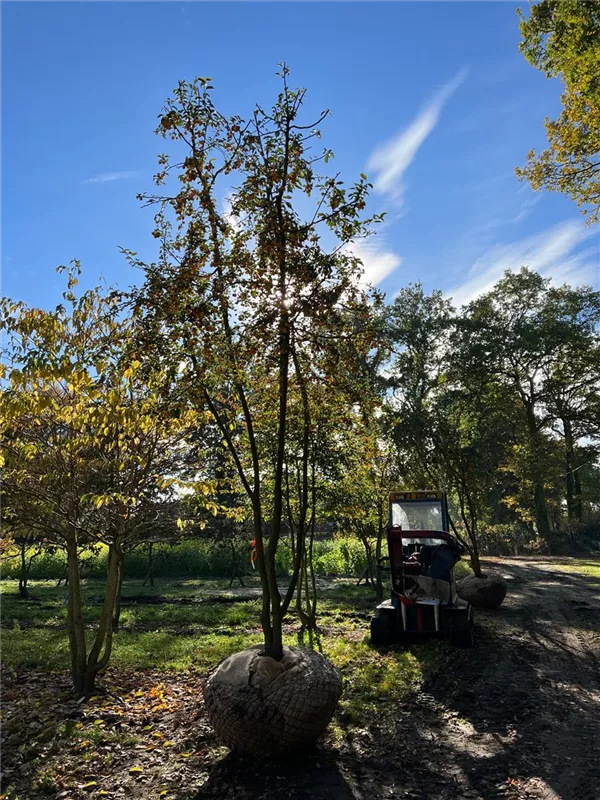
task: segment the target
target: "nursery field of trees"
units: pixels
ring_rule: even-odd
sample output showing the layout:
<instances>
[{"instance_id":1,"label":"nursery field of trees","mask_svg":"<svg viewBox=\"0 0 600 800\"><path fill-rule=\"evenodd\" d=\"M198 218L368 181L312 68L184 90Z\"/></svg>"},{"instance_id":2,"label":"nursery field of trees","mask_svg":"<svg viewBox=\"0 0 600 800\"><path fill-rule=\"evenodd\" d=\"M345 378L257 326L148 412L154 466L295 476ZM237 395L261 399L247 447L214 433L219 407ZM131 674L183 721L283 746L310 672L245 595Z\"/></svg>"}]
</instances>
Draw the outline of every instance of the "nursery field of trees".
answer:
<instances>
[{"instance_id":1,"label":"nursery field of trees","mask_svg":"<svg viewBox=\"0 0 600 800\"><path fill-rule=\"evenodd\" d=\"M86 268L76 261L57 269L64 289L60 305L44 309L5 297L0 308L2 339L2 800L109 798L433 798L593 798L600 782L599 592L600 580L600 290L553 280L517 262L496 282L465 305L415 280L389 297L363 280L364 266L352 247L381 229L385 214L369 212L372 185L366 173L345 184L320 140L329 112L318 113L283 63L272 108L257 105L245 118L222 108L209 77L180 81L157 118L161 149L153 193L138 196L153 216L154 261L122 247L122 255L141 275L136 286L78 287ZM456 648L443 637L412 637L381 647L370 642L369 622L377 605L391 596L387 535L389 493L401 490L443 490L448 503L448 533L463 555L448 579L450 604L460 602L462 579L503 580L507 599L495 610L468 596L475 609L474 648ZM548 124L549 151L530 155L519 175L535 187L565 192L598 221L598 68L583 45L600 26L596 4L541 1L522 22L522 51L534 66L565 81L562 117ZM417 600L393 582L395 612Z\"/></svg>"}]
</instances>

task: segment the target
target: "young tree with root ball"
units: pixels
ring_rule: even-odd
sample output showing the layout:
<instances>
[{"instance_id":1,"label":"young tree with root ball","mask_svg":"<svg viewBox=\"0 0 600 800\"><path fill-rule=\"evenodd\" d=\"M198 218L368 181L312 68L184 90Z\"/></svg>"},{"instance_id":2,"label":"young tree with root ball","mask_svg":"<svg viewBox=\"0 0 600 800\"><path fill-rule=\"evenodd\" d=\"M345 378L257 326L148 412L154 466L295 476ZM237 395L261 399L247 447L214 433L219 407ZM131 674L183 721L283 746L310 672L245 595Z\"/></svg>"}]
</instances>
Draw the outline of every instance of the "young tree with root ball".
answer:
<instances>
[{"instance_id":1,"label":"young tree with root ball","mask_svg":"<svg viewBox=\"0 0 600 800\"><path fill-rule=\"evenodd\" d=\"M320 135L316 127L328 114L324 111L313 124L300 118L306 91L289 88L287 66L280 69L282 88L270 112L259 106L246 118L224 115L213 105L210 78L180 83L161 114L157 133L173 141L178 161L162 154L156 182L165 187L164 193L141 197L157 209L154 235L160 245L157 263L145 264L128 252L131 261L145 270L146 281L134 298L135 307L144 320L145 338L139 349L179 370L181 387L191 404L210 411L251 505L257 567L261 580L264 647L252 662L256 681L265 680L290 665L283 643L282 624L295 592L302 565L306 524L299 525L291 580L284 591L277 581L275 560L286 512L284 486L290 439L289 421L291 385L311 391L313 386L329 386L333 392L339 381L352 382L357 396L362 392L360 361L372 346L372 303L359 284L361 265L346 246L368 232L369 223L381 217L362 218L369 187L365 176L348 189L338 178L319 175L316 165L330 160L331 152L314 153L312 147ZM221 735L230 744L238 727L238 745L251 750L251 739L259 746L281 749L288 745L276 726L243 725L238 714L249 714L256 696L242 702L232 723ZM333 687L329 698L323 698L325 712L337 701L340 683L318 654L296 654L306 669L287 669L287 678L310 706L311 700L301 677L321 671ZM310 381L298 373L298 364L308 364L313 372ZM246 670L244 691L250 689ZM318 724L310 735L318 735Z\"/></svg>"}]
</instances>

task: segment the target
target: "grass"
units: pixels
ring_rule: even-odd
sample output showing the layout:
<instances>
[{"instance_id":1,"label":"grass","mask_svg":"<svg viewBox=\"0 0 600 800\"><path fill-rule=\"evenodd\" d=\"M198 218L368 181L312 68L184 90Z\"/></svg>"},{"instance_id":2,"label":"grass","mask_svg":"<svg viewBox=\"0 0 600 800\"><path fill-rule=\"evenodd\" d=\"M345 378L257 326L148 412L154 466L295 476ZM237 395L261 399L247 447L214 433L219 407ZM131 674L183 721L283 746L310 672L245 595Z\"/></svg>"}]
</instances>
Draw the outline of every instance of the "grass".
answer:
<instances>
[{"instance_id":1,"label":"grass","mask_svg":"<svg viewBox=\"0 0 600 800\"><path fill-rule=\"evenodd\" d=\"M124 582L121 629L116 633L111 664L102 683L109 693L78 706L68 695L69 650L66 632L65 588L52 581L31 581L31 600L18 600L16 581L2 582L2 650L6 686L3 697L5 729L12 748L9 761L28 765L20 772L9 771L14 782L4 790L7 800L37 800L66 793L75 800L111 793L116 785L123 787L124 796L146 796L152 800L181 800L194 797L211 764L225 753L206 730L209 724L198 713L202 676L223 658L262 640L259 624L259 600L253 595L257 582L245 589L229 591L227 580L160 580L155 587L143 587L138 579ZM326 746L342 747L354 741L354 733L379 728L392 737L397 720L395 710L408 694L446 660L450 645L438 640L375 650L369 643L369 617L376 603L373 588L338 579L319 592L319 634L314 643L341 669L345 692L327 733ZM90 641L99 615L104 582L96 578L84 581L84 614ZM297 619L292 612L286 622L284 641L291 645L299 642ZM155 604L131 601L155 594L170 602Z\"/></svg>"},{"instance_id":2,"label":"grass","mask_svg":"<svg viewBox=\"0 0 600 800\"><path fill-rule=\"evenodd\" d=\"M112 661L103 682L111 694L94 698L80 706L67 698L69 656L66 632L65 587L56 587L54 581L31 581L29 602L17 599L17 581L2 581L2 652L6 683L3 724L14 760L22 759L24 773L13 772L16 785L4 788L6 800L36 800L64 794L74 800L111 794L117 784L126 796L145 796L153 800L182 800L196 796L211 764L225 753L206 732L207 722L197 715L202 676L225 656L261 641L258 600L252 595L258 584L253 580L246 590L229 590L227 580L160 579L155 587L143 587L140 580L127 580L123 588L122 628L116 633ZM360 731L378 729L388 736L395 736L396 710L423 681L447 663L451 646L444 640L427 640L420 643L377 649L368 644L368 619L375 605L374 590L349 580L336 580L319 592L319 634L315 644L341 669L345 689L338 710L327 732L326 746L353 746ZM98 578L84 581L85 613L90 640L99 614L104 582ZM549 560L560 570L600 578L599 561L561 558ZM291 613L286 626L285 643L298 644L297 619ZM170 602L155 604L131 602L131 598L158 595ZM465 562L460 562L459 578L470 570Z\"/></svg>"},{"instance_id":3,"label":"grass","mask_svg":"<svg viewBox=\"0 0 600 800\"><path fill-rule=\"evenodd\" d=\"M160 580L155 587L143 587L140 581L131 580L124 583L120 630L115 634L111 665L120 668L203 672L226 656L261 641L259 625L259 600L252 597L253 586L248 587L250 596L240 597L228 590L228 581L210 580ZM368 619L375 605L373 589L340 580L322 592L319 601L320 647L342 671L346 679L345 708L351 716L362 719L385 697L393 699L419 681L445 647L436 642L379 653L368 644ZM57 587L53 581L31 581L31 601L20 600L16 594L16 581L4 581L2 585L2 648L4 664L11 667L50 670L66 670L70 664L66 628L65 587ZM99 616L103 582L97 578L84 581L84 617L90 642ZM159 604L130 603L127 598L156 595L172 601ZM285 639L287 644L297 644L296 619L291 613Z\"/></svg>"},{"instance_id":4,"label":"grass","mask_svg":"<svg viewBox=\"0 0 600 800\"><path fill-rule=\"evenodd\" d=\"M557 571L563 571L600 579L600 559L561 558L552 558L551 561L556 567Z\"/></svg>"},{"instance_id":5,"label":"grass","mask_svg":"<svg viewBox=\"0 0 600 800\"><path fill-rule=\"evenodd\" d=\"M228 581L173 581L163 581L155 587L141 587L141 581L129 581L124 585L121 629L115 635L112 663L120 667L174 670L205 669L227 655L260 640L258 628L259 600L219 602L206 595L215 590L223 591L228 588ZM15 581L2 581L2 641L3 663L10 666L59 670L68 669L69 659L66 625L65 589L47 581L32 581L30 585L32 600L26 601L17 598ZM90 642L94 634L93 626L101 614L100 600L104 585L102 581L90 579L84 582L84 621L89 625L87 635ZM170 600L183 599L195 602L179 606L175 602L147 605L140 603L128 604L128 596L158 595Z\"/></svg>"}]
</instances>

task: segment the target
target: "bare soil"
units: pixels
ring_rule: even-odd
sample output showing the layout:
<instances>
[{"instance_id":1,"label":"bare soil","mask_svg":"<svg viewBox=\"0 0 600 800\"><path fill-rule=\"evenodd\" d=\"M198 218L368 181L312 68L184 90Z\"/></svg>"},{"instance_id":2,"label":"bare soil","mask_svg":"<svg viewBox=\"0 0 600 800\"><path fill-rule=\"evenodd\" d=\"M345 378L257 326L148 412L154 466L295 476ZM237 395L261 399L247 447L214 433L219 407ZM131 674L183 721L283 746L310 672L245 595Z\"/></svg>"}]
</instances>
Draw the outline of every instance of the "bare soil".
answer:
<instances>
[{"instance_id":1,"label":"bare soil","mask_svg":"<svg viewBox=\"0 0 600 800\"><path fill-rule=\"evenodd\" d=\"M488 565L500 570L509 582L509 593L503 607L493 612L477 612L475 649L452 651L449 662L400 708L393 709L393 724L358 732L337 754L318 749L306 759L269 763L242 763L229 757L216 764L197 798L247 798L337 800L370 800L374 798L410 798L416 800L489 800L493 798L561 800L600 800L600 579L562 572L551 560L515 559L492 559Z\"/></svg>"}]
</instances>

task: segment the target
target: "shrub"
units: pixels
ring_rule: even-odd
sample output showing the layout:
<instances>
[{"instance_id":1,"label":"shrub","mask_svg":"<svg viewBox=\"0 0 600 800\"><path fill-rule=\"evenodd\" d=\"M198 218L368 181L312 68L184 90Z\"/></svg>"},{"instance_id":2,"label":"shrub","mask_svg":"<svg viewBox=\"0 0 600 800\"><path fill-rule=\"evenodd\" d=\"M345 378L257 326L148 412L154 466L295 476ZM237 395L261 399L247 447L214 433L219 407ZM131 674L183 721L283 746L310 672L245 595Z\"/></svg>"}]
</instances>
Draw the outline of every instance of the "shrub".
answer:
<instances>
[{"instance_id":1,"label":"shrub","mask_svg":"<svg viewBox=\"0 0 600 800\"><path fill-rule=\"evenodd\" d=\"M156 578L170 576L193 577L223 577L231 574L234 566L230 545L219 547L207 540L190 539L173 544L155 544L153 551L154 573ZM315 572L324 575L360 576L366 567L366 557L363 545L358 539L350 537L341 537L334 539L316 540L314 546ZM46 551L32 563L31 579L58 579L64 575L66 566L65 552L58 550ZM102 546L93 551L84 551L81 556L82 562L82 576L86 578L102 578L106 575L108 547ZM148 561L146 547L140 547L127 554L124 564L124 577L141 579L147 575ZM284 541L277 553L276 566L278 575L283 577L292 573L292 553L288 542ZM252 573L249 550L246 545L238 546L236 558L244 574ZM9 558L2 565L2 576L7 579L19 577L19 559Z\"/></svg>"},{"instance_id":2,"label":"shrub","mask_svg":"<svg viewBox=\"0 0 600 800\"><path fill-rule=\"evenodd\" d=\"M535 533L525 526L516 523L512 524L500 524L483 526L480 535L480 550L482 555L495 555L499 556L508 555L519 555L530 551L536 538Z\"/></svg>"}]
</instances>

